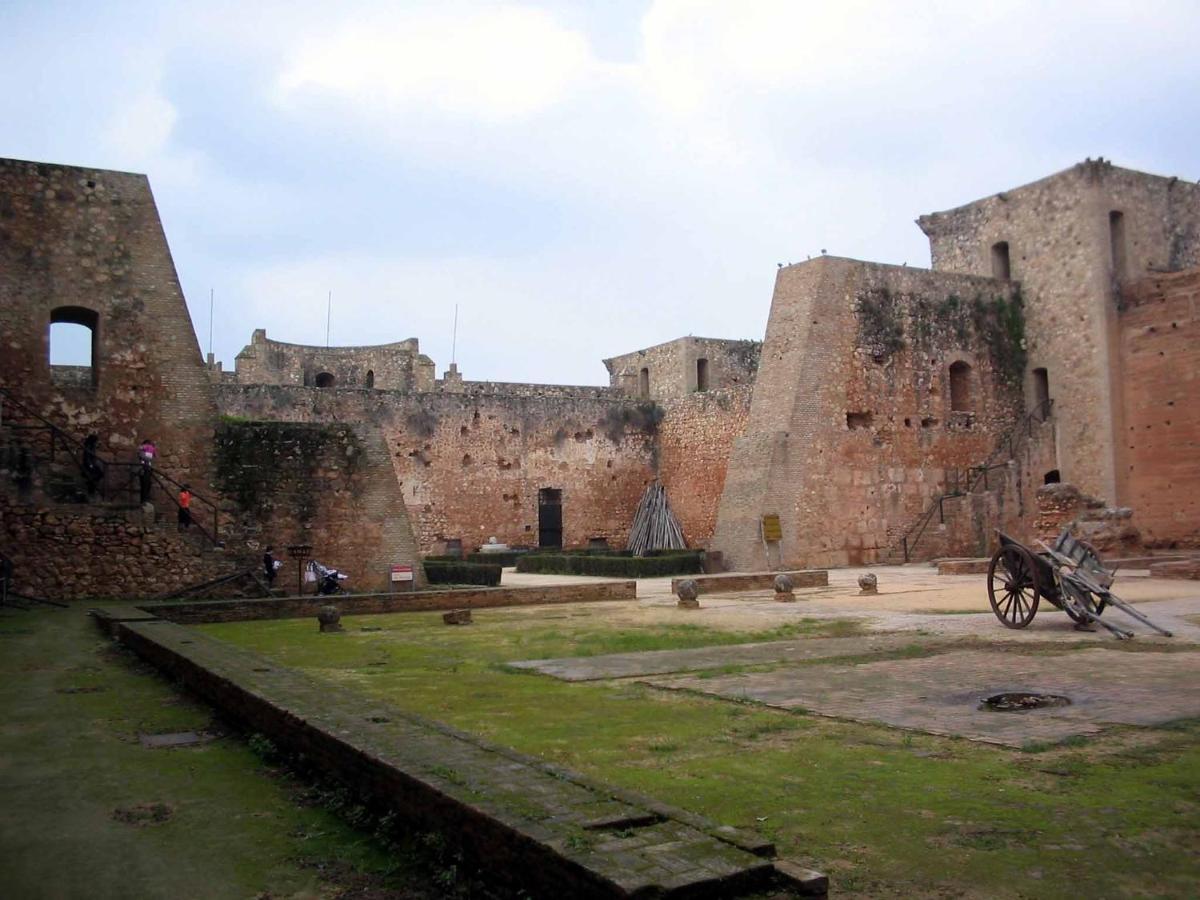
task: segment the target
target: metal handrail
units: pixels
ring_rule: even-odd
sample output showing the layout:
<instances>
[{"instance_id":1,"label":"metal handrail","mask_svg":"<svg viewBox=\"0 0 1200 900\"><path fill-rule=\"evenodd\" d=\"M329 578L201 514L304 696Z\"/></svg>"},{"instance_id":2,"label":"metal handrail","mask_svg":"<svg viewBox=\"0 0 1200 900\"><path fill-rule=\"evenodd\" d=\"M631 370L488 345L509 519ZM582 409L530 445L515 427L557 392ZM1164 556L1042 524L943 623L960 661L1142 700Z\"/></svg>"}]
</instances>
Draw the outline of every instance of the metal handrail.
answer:
<instances>
[{"instance_id":1,"label":"metal handrail","mask_svg":"<svg viewBox=\"0 0 1200 900\"><path fill-rule=\"evenodd\" d=\"M27 425L19 423L4 423L4 416L0 414L0 424L14 429L45 430L51 436L49 462L55 462L55 440L61 440L65 445L64 449L74 450L70 458L87 481L90 476L84 466L84 444L75 437L15 397L10 389L0 386L0 400L6 401L22 413L39 421L41 425ZM130 474L125 487L133 497L139 490L138 480L143 468L142 462L125 462L107 459L96 454L94 458L99 467L100 475L96 487L107 486L109 472L124 469ZM198 531L216 546L222 545L219 539L219 508L216 503L189 489L192 499L211 510L213 523L211 534L203 525L193 519ZM160 470L150 468L152 484L157 484L175 507L179 508L176 491L182 490L183 484ZM101 488L100 495L108 499L109 493ZM173 486L175 491L168 488L164 482ZM4 405L0 402L0 412Z\"/></svg>"},{"instance_id":2,"label":"metal handrail","mask_svg":"<svg viewBox=\"0 0 1200 900\"><path fill-rule=\"evenodd\" d=\"M953 469L955 490L938 495L899 539L905 562L909 562L918 542L923 535L936 510L944 524L944 500L957 498L974 492L981 481L987 491L987 472L1007 466L995 463L996 458L1007 448L1009 458L1014 457L1021 437L1031 437L1034 422L1043 423L1051 417L1054 400L1048 397L1028 411L1000 438L992 452L982 464L962 470ZM961 490L959 474L965 473L966 488Z\"/></svg>"}]
</instances>

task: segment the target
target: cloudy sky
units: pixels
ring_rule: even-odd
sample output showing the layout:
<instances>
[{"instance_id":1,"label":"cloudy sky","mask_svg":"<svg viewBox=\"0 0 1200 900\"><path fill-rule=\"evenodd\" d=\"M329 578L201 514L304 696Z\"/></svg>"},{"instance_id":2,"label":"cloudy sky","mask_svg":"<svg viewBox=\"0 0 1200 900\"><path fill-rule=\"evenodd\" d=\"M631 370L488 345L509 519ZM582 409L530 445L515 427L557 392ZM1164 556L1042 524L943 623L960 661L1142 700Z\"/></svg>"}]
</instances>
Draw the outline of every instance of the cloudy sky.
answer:
<instances>
[{"instance_id":1,"label":"cloudy sky","mask_svg":"<svg viewBox=\"0 0 1200 900\"><path fill-rule=\"evenodd\" d=\"M0 8L0 155L148 173L203 348L207 350L209 290L216 292L213 348L228 367L257 326L278 340L324 344L327 292L333 292L332 344L379 343L416 336L442 371L450 360L453 308L458 305L457 361L468 379L604 384L602 358L684 335L761 339L777 265L821 253L928 266L928 247L912 220L1102 155L1124 166L1200 178L1200 5L1194 0L870 3L853 0L647 0L471 2L73 2L2 0Z\"/></svg>"}]
</instances>

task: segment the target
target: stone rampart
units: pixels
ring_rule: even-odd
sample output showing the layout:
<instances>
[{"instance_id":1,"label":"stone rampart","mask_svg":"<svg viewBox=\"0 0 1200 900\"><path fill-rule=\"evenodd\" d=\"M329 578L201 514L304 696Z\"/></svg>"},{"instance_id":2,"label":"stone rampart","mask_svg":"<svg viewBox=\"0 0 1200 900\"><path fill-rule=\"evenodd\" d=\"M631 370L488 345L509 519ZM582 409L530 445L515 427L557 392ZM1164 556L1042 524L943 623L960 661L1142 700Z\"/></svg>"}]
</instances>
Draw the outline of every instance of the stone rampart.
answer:
<instances>
[{"instance_id":1,"label":"stone rampart","mask_svg":"<svg viewBox=\"0 0 1200 900\"><path fill-rule=\"evenodd\" d=\"M415 539L390 461L388 448L378 428L367 425L226 421L217 435L216 473L218 484L230 507L228 543L242 549L259 552L267 545L273 545L277 559L286 559L287 545L311 544L314 559L349 574L353 590L386 590L390 585L390 567L395 564L413 565L419 582L422 578Z\"/></svg>"},{"instance_id":2,"label":"stone rampart","mask_svg":"<svg viewBox=\"0 0 1200 900\"><path fill-rule=\"evenodd\" d=\"M144 175L0 159L0 307L4 315L4 352L0 357L0 386L80 440L95 431L101 456L134 463L136 447L145 436L157 441L160 468L204 491L209 483L213 426L216 414L214 396L148 182ZM91 331L90 371L49 365L52 324L82 325Z\"/></svg>"},{"instance_id":3,"label":"stone rampart","mask_svg":"<svg viewBox=\"0 0 1200 900\"><path fill-rule=\"evenodd\" d=\"M737 570L764 566L759 522L763 513L779 514L782 524L781 567L802 567L874 562L890 544L890 534L912 522L945 486L947 470L975 465L992 454L998 438L1021 417L1022 321L1019 293L1013 284L989 279L825 257L779 271L759 373L744 434L734 442L712 546Z\"/></svg>"}]
</instances>

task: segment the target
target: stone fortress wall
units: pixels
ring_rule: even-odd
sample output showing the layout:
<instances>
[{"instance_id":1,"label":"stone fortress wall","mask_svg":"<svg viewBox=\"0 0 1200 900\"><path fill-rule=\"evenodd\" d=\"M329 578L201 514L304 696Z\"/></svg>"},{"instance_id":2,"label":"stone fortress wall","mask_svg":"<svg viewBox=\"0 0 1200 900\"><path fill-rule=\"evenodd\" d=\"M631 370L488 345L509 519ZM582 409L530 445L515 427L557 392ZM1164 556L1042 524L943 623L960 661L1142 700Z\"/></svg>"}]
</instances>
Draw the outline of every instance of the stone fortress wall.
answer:
<instances>
[{"instance_id":1,"label":"stone fortress wall","mask_svg":"<svg viewBox=\"0 0 1200 900\"><path fill-rule=\"evenodd\" d=\"M235 373L222 381L250 384L270 384L422 391L432 390L434 382L434 362L420 351L417 338L382 345L351 347L318 347L293 344L267 339L266 329L256 329L249 343L235 358Z\"/></svg>"},{"instance_id":2,"label":"stone fortress wall","mask_svg":"<svg viewBox=\"0 0 1200 900\"><path fill-rule=\"evenodd\" d=\"M611 387L625 396L658 401L683 396L691 393L734 388L753 384L762 344L758 341L699 338L690 336L603 360L609 374Z\"/></svg>"},{"instance_id":3,"label":"stone fortress wall","mask_svg":"<svg viewBox=\"0 0 1200 900\"><path fill-rule=\"evenodd\" d=\"M1153 275L1122 288L1119 319L1124 433L1118 436L1123 446L1125 492L1120 505L1134 508L1138 525L1147 543L1200 546L1200 267L1176 273Z\"/></svg>"},{"instance_id":4,"label":"stone fortress wall","mask_svg":"<svg viewBox=\"0 0 1200 900\"><path fill-rule=\"evenodd\" d=\"M415 542L393 478L381 484L368 461L380 460L391 475L379 433L355 435L364 463L345 481L345 456L301 460L294 452L283 453L271 473L272 496L254 510L241 506L225 482L260 479L267 473L234 456L217 461L217 387L202 357L148 182L144 175L0 159L0 307L5 347L0 359L0 552L15 562L15 589L67 599L103 596L148 596L255 566L264 543L284 544L297 522L334 522L339 527L319 528L314 548L328 559L345 559L383 585L387 564L416 561ZM127 489L136 472L136 446L147 436L157 443L156 469L220 505L219 548L197 528L176 534L174 487L156 488L147 507ZM90 365L50 365L52 329L60 323L83 327L90 336ZM87 497L78 468L79 443L92 432L98 436L98 456L106 463L108 491ZM210 510L199 501L192 506L196 521L211 532Z\"/></svg>"},{"instance_id":5,"label":"stone fortress wall","mask_svg":"<svg viewBox=\"0 0 1200 900\"><path fill-rule=\"evenodd\" d=\"M1059 423L1058 450L1062 478L1090 493L1124 505L1129 497L1126 454L1120 342L1120 294L1122 287L1154 273L1182 271L1200 265L1200 187L1196 183L1118 168L1105 161L1088 161L1025 186L1009 190L958 208L921 217L917 222L929 237L933 270L991 276L1019 281L1025 303L1028 344L1026 395L1032 399L1048 387Z\"/></svg>"},{"instance_id":6,"label":"stone fortress wall","mask_svg":"<svg viewBox=\"0 0 1200 900\"><path fill-rule=\"evenodd\" d=\"M744 434L735 442L718 514L714 546L735 569L767 565L759 524L763 514L779 515L784 537L770 559L787 567L876 562L944 487L947 470L973 465L988 457L1001 434L1022 412L1021 308L1016 286L1008 282L824 256L779 270L759 372Z\"/></svg>"},{"instance_id":7,"label":"stone fortress wall","mask_svg":"<svg viewBox=\"0 0 1200 900\"><path fill-rule=\"evenodd\" d=\"M144 177L16 162L0 163L0 299L16 314L1 380L74 433L100 429L105 450L129 453L143 433L159 439L165 462L197 483L220 488L228 519L247 549L280 541L265 534L303 521L325 536L328 560L353 560L374 579L395 556L442 550L453 539L469 550L492 537L518 547L543 544L545 503L559 505L563 546L623 545L638 501L651 480L661 479L691 545L722 551L734 568L759 568L765 563L759 526L764 512L781 515L785 537L773 565L823 565L894 560L897 544L965 468L998 458L996 448L1019 423L1028 434L1001 457L999 481L948 506L918 555L985 549L996 524L1022 535L1031 524L1033 493L1043 480L1059 476L1115 503L1143 506L1155 542L1197 542L1200 477L1196 464L1195 277L1200 250L1200 198L1196 185L1087 162L1041 181L918 221L931 240L932 271L825 257L779 270L764 343L688 337L606 359L608 387L466 381L453 363L440 380L415 339L372 347L314 348L270 340L258 329L229 374L203 364ZM275 422L287 482L273 488L278 500L240 497L227 455L213 472L219 413L246 430ZM93 328L95 367L49 367L46 333L52 321L84 322ZM344 459L296 450L323 427L351 428L329 444L371 460L371 474L343 469ZM1027 417L1047 398L1055 402L1048 421Z\"/></svg>"}]
</instances>

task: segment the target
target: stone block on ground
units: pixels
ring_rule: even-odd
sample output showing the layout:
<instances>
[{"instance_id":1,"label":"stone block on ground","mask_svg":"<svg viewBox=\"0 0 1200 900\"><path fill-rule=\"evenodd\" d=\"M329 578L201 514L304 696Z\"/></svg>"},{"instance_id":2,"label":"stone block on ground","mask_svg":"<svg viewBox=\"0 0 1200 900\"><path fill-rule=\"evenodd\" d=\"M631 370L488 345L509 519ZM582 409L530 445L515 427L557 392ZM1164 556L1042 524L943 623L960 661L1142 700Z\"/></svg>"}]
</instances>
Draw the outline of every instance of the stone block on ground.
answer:
<instances>
[{"instance_id":1,"label":"stone block on ground","mask_svg":"<svg viewBox=\"0 0 1200 900\"><path fill-rule=\"evenodd\" d=\"M321 633L336 633L344 630L340 622L341 614L337 607L333 606L325 606L318 612L317 617L319 624L319 629Z\"/></svg>"},{"instance_id":2,"label":"stone block on ground","mask_svg":"<svg viewBox=\"0 0 1200 900\"><path fill-rule=\"evenodd\" d=\"M458 609L450 611L444 613L442 617L444 623L448 625L466 625L472 623L472 615L470 609Z\"/></svg>"}]
</instances>

